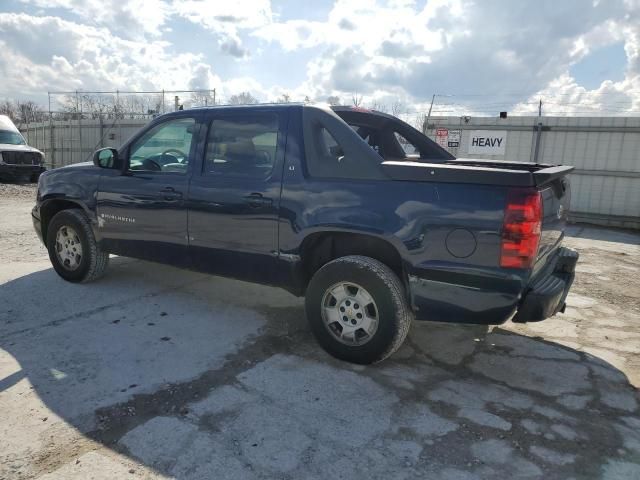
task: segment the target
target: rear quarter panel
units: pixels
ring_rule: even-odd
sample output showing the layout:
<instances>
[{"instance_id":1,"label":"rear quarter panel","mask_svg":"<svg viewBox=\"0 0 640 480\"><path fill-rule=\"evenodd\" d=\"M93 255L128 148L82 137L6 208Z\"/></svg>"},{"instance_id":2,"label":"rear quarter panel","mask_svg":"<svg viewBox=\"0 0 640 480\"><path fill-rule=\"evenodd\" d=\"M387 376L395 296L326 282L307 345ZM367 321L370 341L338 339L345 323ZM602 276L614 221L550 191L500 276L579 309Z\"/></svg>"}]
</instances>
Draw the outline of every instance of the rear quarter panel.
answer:
<instances>
[{"instance_id":1,"label":"rear quarter panel","mask_svg":"<svg viewBox=\"0 0 640 480\"><path fill-rule=\"evenodd\" d=\"M501 233L507 188L497 186L380 180L313 179L305 177L300 159L301 151L289 141L280 206L279 227L279 255L282 261L300 262L300 246L309 234L328 231L362 233L378 237L392 244L400 254L408 280L411 300L418 319L470 323L501 323L514 314L528 275L527 271L499 269Z\"/></svg>"},{"instance_id":2,"label":"rear quarter panel","mask_svg":"<svg viewBox=\"0 0 640 480\"><path fill-rule=\"evenodd\" d=\"M353 180L309 178L305 171L303 136L300 122L292 122L288 132L278 226L279 232L279 260L291 264L283 271L294 271L300 262L300 248L306 236L318 232L334 231L367 234L385 240L396 248L402 259L408 291L417 319L484 324L502 323L514 314L530 272L526 270L507 270L499 267L501 234L507 186L383 180Z\"/></svg>"}]
</instances>

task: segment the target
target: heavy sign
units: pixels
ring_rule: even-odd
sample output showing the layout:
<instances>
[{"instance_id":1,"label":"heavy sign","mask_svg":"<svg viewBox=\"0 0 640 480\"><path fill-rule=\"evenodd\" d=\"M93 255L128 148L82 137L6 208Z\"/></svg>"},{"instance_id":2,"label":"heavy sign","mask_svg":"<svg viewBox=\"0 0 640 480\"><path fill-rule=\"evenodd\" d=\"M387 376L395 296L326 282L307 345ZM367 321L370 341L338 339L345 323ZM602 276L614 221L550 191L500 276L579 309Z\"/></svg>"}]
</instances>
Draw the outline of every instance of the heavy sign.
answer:
<instances>
[{"instance_id":1,"label":"heavy sign","mask_svg":"<svg viewBox=\"0 0 640 480\"><path fill-rule=\"evenodd\" d=\"M504 155L506 146L507 136L507 131L480 130L476 130L470 132L468 153L473 154L496 155Z\"/></svg>"}]
</instances>

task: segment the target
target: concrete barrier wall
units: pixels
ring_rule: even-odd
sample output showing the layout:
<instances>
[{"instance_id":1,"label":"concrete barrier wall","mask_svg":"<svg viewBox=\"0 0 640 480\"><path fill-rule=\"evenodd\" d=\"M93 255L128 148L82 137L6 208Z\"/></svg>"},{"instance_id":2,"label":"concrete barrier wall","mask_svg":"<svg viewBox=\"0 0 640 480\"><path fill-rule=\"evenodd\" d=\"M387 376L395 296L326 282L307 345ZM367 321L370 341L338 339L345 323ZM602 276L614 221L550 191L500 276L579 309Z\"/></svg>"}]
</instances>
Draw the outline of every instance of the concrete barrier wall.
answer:
<instances>
[{"instance_id":1,"label":"concrete barrier wall","mask_svg":"<svg viewBox=\"0 0 640 480\"><path fill-rule=\"evenodd\" d=\"M148 123L149 119L83 119L77 120L44 122L27 124L19 127L22 134L30 145L39 149L45 153L47 169L91 160L92 153L98 148L109 147L117 148L141 128Z\"/></svg>"}]
</instances>

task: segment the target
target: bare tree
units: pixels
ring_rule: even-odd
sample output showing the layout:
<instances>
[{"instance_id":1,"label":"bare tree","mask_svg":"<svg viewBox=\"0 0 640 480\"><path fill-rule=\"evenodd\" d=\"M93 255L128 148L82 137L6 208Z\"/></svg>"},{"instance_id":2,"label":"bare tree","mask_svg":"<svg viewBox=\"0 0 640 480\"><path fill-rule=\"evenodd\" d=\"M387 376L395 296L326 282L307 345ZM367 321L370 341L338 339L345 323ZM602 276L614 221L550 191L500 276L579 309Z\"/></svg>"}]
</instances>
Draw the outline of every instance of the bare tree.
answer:
<instances>
[{"instance_id":1,"label":"bare tree","mask_svg":"<svg viewBox=\"0 0 640 480\"><path fill-rule=\"evenodd\" d=\"M371 109L374 110L386 113L387 111L387 105L381 102L377 101L374 100L371 104Z\"/></svg>"},{"instance_id":2,"label":"bare tree","mask_svg":"<svg viewBox=\"0 0 640 480\"><path fill-rule=\"evenodd\" d=\"M102 119L146 118L162 113L162 94L130 94L126 95L108 94L81 94L65 96L61 102L61 111L54 114L54 118L60 120L66 120L82 118Z\"/></svg>"},{"instance_id":3,"label":"bare tree","mask_svg":"<svg viewBox=\"0 0 640 480\"><path fill-rule=\"evenodd\" d=\"M232 105L251 104L255 104L259 103L258 99L257 99L250 94L250 92L241 92L241 93L230 96L227 102Z\"/></svg>"},{"instance_id":4,"label":"bare tree","mask_svg":"<svg viewBox=\"0 0 640 480\"><path fill-rule=\"evenodd\" d=\"M14 101L6 100L0 103L0 114L8 116L16 125L42 121L46 118L46 114L39 105L32 101L23 101L17 100Z\"/></svg>"},{"instance_id":5,"label":"bare tree","mask_svg":"<svg viewBox=\"0 0 640 480\"><path fill-rule=\"evenodd\" d=\"M340 97L338 96L331 96L327 97L327 103L328 103L333 106L336 106L341 104L342 103Z\"/></svg>"},{"instance_id":6,"label":"bare tree","mask_svg":"<svg viewBox=\"0 0 640 480\"><path fill-rule=\"evenodd\" d=\"M18 121L18 110L15 102L9 100L5 100L0 103L0 115L6 115L14 122Z\"/></svg>"},{"instance_id":7,"label":"bare tree","mask_svg":"<svg viewBox=\"0 0 640 480\"><path fill-rule=\"evenodd\" d=\"M206 91L202 91L192 92L190 102L191 106L208 106L215 105L216 102L215 95L211 89Z\"/></svg>"},{"instance_id":8,"label":"bare tree","mask_svg":"<svg viewBox=\"0 0 640 480\"><path fill-rule=\"evenodd\" d=\"M397 116L405 111L405 106L400 100L395 100L392 104L391 109L392 115Z\"/></svg>"},{"instance_id":9,"label":"bare tree","mask_svg":"<svg viewBox=\"0 0 640 480\"><path fill-rule=\"evenodd\" d=\"M413 123L414 127L422 132L426 135L427 127L427 114L423 112L417 114Z\"/></svg>"},{"instance_id":10,"label":"bare tree","mask_svg":"<svg viewBox=\"0 0 640 480\"><path fill-rule=\"evenodd\" d=\"M352 94L352 102L353 106L358 107L360 107L361 106L363 102L363 98L362 95L358 95L356 91L355 93Z\"/></svg>"},{"instance_id":11,"label":"bare tree","mask_svg":"<svg viewBox=\"0 0 640 480\"><path fill-rule=\"evenodd\" d=\"M276 103L288 103L292 100L290 100L290 95L286 93L283 93L277 100L276 98Z\"/></svg>"}]
</instances>

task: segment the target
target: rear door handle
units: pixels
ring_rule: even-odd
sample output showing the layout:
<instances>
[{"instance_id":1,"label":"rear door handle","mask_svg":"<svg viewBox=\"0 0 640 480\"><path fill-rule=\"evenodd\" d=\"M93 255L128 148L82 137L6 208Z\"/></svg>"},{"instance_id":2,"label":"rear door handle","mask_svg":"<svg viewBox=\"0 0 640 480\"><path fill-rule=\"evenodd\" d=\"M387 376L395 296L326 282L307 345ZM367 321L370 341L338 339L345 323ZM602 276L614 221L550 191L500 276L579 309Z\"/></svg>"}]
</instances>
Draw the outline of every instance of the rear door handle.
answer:
<instances>
[{"instance_id":1,"label":"rear door handle","mask_svg":"<svg viewBox=\"0 0 640 480\"><path fill-rule=\"evenodd\" d=\"M244 197L245 201L249 204L249 206L253 208L257 208L265 206L269 206L273 203L271 198L265 198L262 194L258 193L253 193Z\"/></svg>"},{"instance_id":2,"label":"rear door handle","mask_svg":"<svg viewBox=\"0 0 640 480\"><path fill-rule=\"evenodd\" d=\"M162 189L161 188L160 193L166 201L174 201L178 200L182 198L182 193L178 191L177 191L172 187L166 187Z\"/></svg>"}]
</instances>

